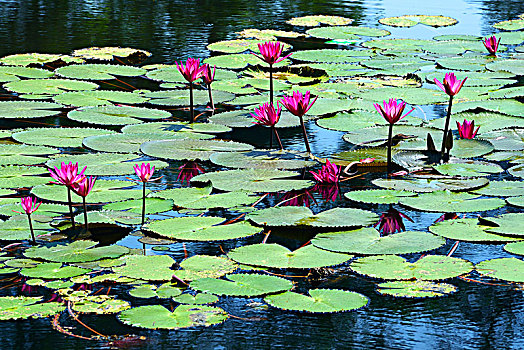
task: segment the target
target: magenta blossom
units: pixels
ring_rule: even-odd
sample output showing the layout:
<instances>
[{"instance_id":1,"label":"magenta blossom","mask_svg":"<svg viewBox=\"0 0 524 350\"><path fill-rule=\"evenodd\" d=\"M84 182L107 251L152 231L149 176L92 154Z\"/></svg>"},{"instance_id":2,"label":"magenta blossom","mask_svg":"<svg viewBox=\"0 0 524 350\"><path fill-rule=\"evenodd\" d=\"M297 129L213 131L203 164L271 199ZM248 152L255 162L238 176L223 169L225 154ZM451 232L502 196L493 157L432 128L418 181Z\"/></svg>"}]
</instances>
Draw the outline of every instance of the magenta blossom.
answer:
<instances>
[{"instance_id":1,"label":"magenta blossom","mask_svg":"<svg viewBox=\"0 0 524 350\"><path fill-rule=\"evenodd\" d=\"M257 120L256 124L269 126L272 127L279 121L281 113L282 108L280 107L276 111L272 104L266 103L262 105L255 109L255 113L250 114Z\"/></svg>"},{"instance_id":2,"label":"magenta blossom","mask_svg":"<svg viewBox=\"0 0 524 350\"><path fill-rule=\"evenodd\" d=\"M379 231L384 235L403 231L406 229L403 222L403 218L407 219L412 222L414 221L406 215L402 213L391 207L387 212L382 213L379 220L373 227L379 226Z\"/></svg>"},{"instance_id":3,"label":"magenta blossom","mask_svg":"<svg viewBox=\"0 0 524 350\"><path fill-rule=\"evenodd\" d=\"M259 49L261 56L254 53L252 54L260 59L271 65L278 63L292 55L290 54L284 57L281 57L282 52L285 44L278 42L266 42L262 44L258 44Z\"/></svg>"},{"instance_id":4,"label":"magenta blossom","mask_svg":"<svg viewBox=\"0 0 524 350\"><path fill-rule=\"evenodd\" d=\"M390 124L394 124L408 115L415 109L413 108L408 112L402 116L402 114L406 106L406 103L402 101L398 102L396 99L390 98L389 102L383 101L383 108L379 103L374 103L375 108L386 121Z\"/></svg>"},{"instance_id":5,"label":"magenta blossom","mask_svg":"<svg viewBox=\"0 0 524 350\"><path fill-rule=\"evenodd\" d=\"M364 164L373 163L375 160L375 158L363 158L365 159L361 159L360 158L359 163Z\"/></svg>"},{"instance_id":6,"label":"magenta blossom","mask_svg":"<svg viewBox=\"0 0 524 350\"><path fill-rule=\"evenodd\" d=\"M133 167L137 176L138 176L141 182L148 182L152 176L155 170L155 169L154 165L151 169L150 163L141 163L140 165L136 163Z\"/></svg>"},{"instance_id":7,"label":"magenta blossom","mask_svg":"<svg viewBox=\"0 0 524 350\"><path fill-rule=\"evenodd\" d=\"M41 204L41 202L37 203L37 199L31 196L27 196L29 197L22 197L21 200L21 205L25 213L25 214L29 215L36 211ZM15 211L16 212L20 214L22 214L21 212Z\"/></svg>"},{"instance_id":8,"label":"magenta blossom","mask_svg":"<svg viewBox=\"0 0 524 350\"><path fill-rule=\"evenodd\" d=\"M177 178L177 181L179 181L183 184L185 181L187 185L188 183L189 185L190 180L195 176L206 172L204 168L200 166L197 162L193 161L190 161L179 167L180 171Z\"/></svg>"},{"instance_id":9,"label":"magenta blossom","mask_svg":"<svg viewBox=\"0 0 524 350\"><path fill-rule=\"evenodd\" d=\"M442 84L438 79L437 81L436 77L434 80L437 85L447 94L450 96L455 96L460 90L467 79L467 77L462 80L458 80L454 74L455 73L446 73Z\"/></svg>"},{"instance_id":10,"label":"magenta blossom","mask_svg":"<svg viewBox=\"0 0 524 350\"><path fill-rule=\"evenodd\" d=\"M87 167L84 167L80 173L78 173L78 163L73 164L72 162L65 164L65 162L61 162L61 167L59 170L55 165L54 170L50 169L50 175L59 182L50 182L56 184L62 184L72 189L74 185L80 182L85 178L84 173Z\"/></svg>"},{"instance_id":11,"label":"magenta blossom","mask_svg":"<svg viewBox=\"0 0 524 350\"><path fill-rule=\"evenodd\" d=\"M202 75L201 77L203 82L208 86L214 81L214 79L216 71L216 67L215 65L212 72L211 68L209 64L204 64L202 67Z\"/></svg>"},{"instance_id":12,"label":"magenta blossom","mask_svg":"<svg viewBox=\"0 0 524 350\"><path fill-rule=\"evenodd\" d=\"M316 101L318 97L316 97L310 104L310 91L308 91L304 94L298 91L294 91L292 96L287 96L283 97L283 99L279 101L286 109L294 115L301 117L305 115L313 105Z\"/></svg>"},{"instance_id":13,"label":"magenta blossom","mask_svg":"<svg viewBox=\"0 0 524 350\"><path fill-rule=\"evenodd\" d=\"M497 39L495 35L492 36L488 38L484 38L483 43L485 47L491 55L496 55L501 38Z\"/></svg>"},{"instance_id":14,"label":"magenta blossom","mask_svg":"<svg viewBox=\"0 0 524 350\"><path fill-rule=\"evenodd\" d=\"M464 119L462 126L458 121L456 122L460 137L463 139L473 139L477 133L480 127L479 125L475 130L474 121L468 121Z\"/></svg>"},{"instance_id":15,"label":"magenta blossom","mask_svg":"<svg viewBox=\"0 0 524 350\"><path fill-rule=\"evenodd\" d=\"M340 174L342 168L336 165L337 164L332 163L327 160L325 165L318 171L318 173L311 171L310 172L314 177L317 182L322 183L338 183Z\"/></svg>"},{"instance_id":16,"label":"magenta blossom","mask_svg":"<svg viewBox=\"0 0 524 350\"><path fill-rule=\"evenodd\" d=\"M84 178L82 182L78 183L77 182L73 188L73 191L78 195L85 198L90 192L94 185L96 181L96 177L90 176L89 178L85 177Z\"/></svg>"},{"instance_id":17,"label":"magenta blossom","mask_svg":"<svg viewBox=\"0 0 524 350\"><path fill-rule=\"evenodd\" d=\"M178 69L183 76L188 82L192 83L203 75L205 67L200 67L200 59L187 58L185 66L182 61L181 63L175 62Z\"/></svg>"}]
</instances>

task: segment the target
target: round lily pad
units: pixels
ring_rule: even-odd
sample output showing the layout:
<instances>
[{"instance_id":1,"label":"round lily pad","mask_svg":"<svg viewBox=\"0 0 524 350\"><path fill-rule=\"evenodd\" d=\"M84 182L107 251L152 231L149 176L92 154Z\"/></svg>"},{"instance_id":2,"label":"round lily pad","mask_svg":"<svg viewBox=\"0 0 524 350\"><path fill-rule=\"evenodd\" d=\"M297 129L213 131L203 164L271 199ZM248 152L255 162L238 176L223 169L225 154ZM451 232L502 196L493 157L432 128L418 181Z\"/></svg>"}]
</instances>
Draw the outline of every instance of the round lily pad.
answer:
<instances>
[{"instance_id":1,"label":"round lily pad","mask_svg":"<svg viewBox=\"0 0 524 350\"><path fill-rule=\"evenodd\" d=\"M39 94L54 95L69 91L74 91L93 90L98 88L97 84L89 82L65 79L30 79L26 80L22 80L8 83L3 86L6 90L15 92L21 94Z\"/></svg>"},{"instance_id":2,"label":"round lily pad","mask_svg":"<svg viewBox=\"0 0 524 350\"><path fill-rule=\"evenodd\" d=\"M111 210L124 211L138 214L142 213L142 199L135 199L118 202L110 203L103 206L103 209L107 210ZM158 198L146 198L146 209L145 213L150 214L159 213L171 210L173 207L173 203L171 200L167 200Z\"/></svg>"},{"instance_id":3,"label":"round lily pad","mask_svg":"<svg viewBox=\"0 0 524 350\"><path fill-rule=\"evenodd\" d=\"M209 123L189 123L177 121L178 122L153 122L141 124L128 125L122 128L122 132L127 134L146 133L173 135L179 134L181 136L186 135L186 138L211 138L211 136L205 134L216 134L231 131L231 128L225 126Z\"/></svg>"},{"instance_id":4,"label":"round lily pad","mask_svg":"<svg viewBox=\"0 0 524 350\"><path fill-rule=\"evenodd\" d=\"M291 281L279 277L266 275L254 274L230 274L226 276L227 280L210 278L203 278L191 282L190 287L195 290L212 294L232 296L249 297L271 294L286 291L291 289L293 285Z\"/></svg>"},{"instance_id":5,"label":"round lily pad","mask_svg":"<svg viewBox=\"0 0 524 350\"><path fill-rule=\"evenodd\" d=\"M488 179L482 178L456 179L450 178L436 178L414 177L409 178L393 179L376 179L372 181L373 184L380 187L389 189L410 191L422 193L426 193L445 190L454 191L465 191L472 190L483 187L489 183Z\"/></svg>"},{"instance_id":6,"label":"round lily pad","mask_svg":"<svg viewBox=\"0 0 524 350\"><path fill-rule=\"evenodd\" d=\"M174 140L150 141L142 144L141 149L142 152L147 155L160 158L178 160L208 160L211 155L216 152L246 151L253 149L253 146L243 143L231 141L209 140L187 140Z\"/></svg>"},{"instance_id":7,"label":"round lily pad","mask_svg":"<svg viewBox=\"0 0 524 350\"><path fill-rule=\"evenodd\" d=\"M420 281L399 281L385 282L377 285L377 292L381 294L395 297L414 298L440 297L448 295L455 292L457 288L451 284L443 283L438 283L427 281Z\"/></svg>"},{"instance_id":8,"label":"round lily pad","mask_svg":"<svg viewBox=\"0 0 524 350\"><path fill-rule=\"evenodd\" d=\"M188 293L185 293L181 295L173 298L173 301L182 304L196 305L211 304L218 302L219 298L217 296L205 293L198 293L194 295L194 296Z\"/></svg>"},{"instance_id":9,"label":"round lily pad","mask_svg":"<svg viewBox=\"0 0 524 350\"><path fill-rule=\"evenodd\" d=\"M309 296L293 292L289 292L268 296L263 301L274 307L286 310L311 312L318 313L330 313L355 310L360 308L366 306L368 302L368 298L361 294L349 291L333 289L313 289L309 291Z\"/></svg>"},{"instance_id":10,"label":"round lily pad","mask_svg":"<svg viewBox=\"0 0 524 350\"><path fill-rule=\"evenodd\" d=\"M508 213L495 217L482 217L482 221L490 223L496 227L490 227L486 229L488 232L498 234L512 236L517 236L519 237L524 236L524 227L521 223L524 218L524 213Z\"/></svg>"},{"instance_id":11,"label":"round lily pad","mask_svg":"<svg viewBox=\"0 0 524 350\"><path fill-rule=\"evenodd\" d=\"M418 210L432 212L475 212L493 210L505 206L505 202L499 198L482 198L477 194L471 194L463 192L458 193L447 191L437 191L429 193L422 193L415 197L411 197L405 198L400 201L401 204Z\"/></svg>"},{"instance_id":12,"label":"round lily pad","mask_svg":"<svg viewBox=\"0 0 524 350\"><path fill-rule=\"evenodd\" d=\"M8 241L31 240L31 235L27 216L25 215L17 215L12 217L5 221L0 222L0 241ZM40 235L57 231L46 222L40 222L36 212L32 216L32 222L34 233L37 238Z\"/></svg>"},{"instance_id":13,"label":"round lily pad","mask_svg":"<svg viewBox=\"0 0 524 350\"><path fill-rule=\"evenodd\" d=\"M57 54L33 53L24 53L22 54L15 54L6 56L0 59L0 62L7 65L21 66L38 65L43 65L46 63L51 63L59 61L66 63L82 63L83 59L70 56Z\"/></svg>"},{"instance_id":14,"label":"round lily pad","mask_svg":"<svg viewBox=\"0 0 524 350\"><path fill-rule=\"evenodd\" d=\"M34 267L28 268L23 268L20 272L20 274L26 277L34 278L51 279L62 279L69 278L82 275L91 271L92 270L71 266L66 266L62 267L62 263L42 263Z\"/></svg>"},{"instance_id":15,"label":"round lily pad","mask_svg":"<svg viewBox=\"0 0 524 350\"><path fill-rule=\"evenodd\" d=\"M239 266L233 261L227 258L205 255L195 255L180 262L180 270L176 270L174 274L177 277L182 280L191 281L202 278L219 278L227 274L235 271Z\"/></svg>"},{"instance_id":16,"label":"round lily pad","mask_svg":"<svg viewBox=\"0 0 524 350\"><path fill-rule=\"evenodd\" d=\"M37 155L46 155L55 154L60 152L59 150L54 148L42 146L23 145L15 144L0 144L0 165L32 165L44 163L46 159L45 157L40 157Z\"/></svg>"},{"instance_id":17,"label":"round lily pad","mask_svg":"<svg viewBox=\"0 0 524 350\"><path fill-rule=\"evenodd\" d=\"M399 202L402 198L407 197L411 197L416 195L416 193L406 191L392 190L363 190L359 191L353 191L345 193L345 197L351 200L359 202L381 204L395 204Z\"/></svg>"},{"instance_id":18,"label":"round lily pad","mask_svg":"<svg viewBox=\"0 0 524 350\"><path fill-rule=\"evenodd\" d=\"M411 263L402 257L395 255L381 255L377 256L371 256L360 258L352 262L350 266L352 270L360 274L376 278L391 280L408 280L412 279L421 280L441 280L455 277L469 273L473 268L473 264L467 260L440 255L427 255L414 262Z\"/></svg>"},{"instance_id":19,"label":"round lily pad","mask_svg":"<svg viewBox=\"0 0 524 350\"><path fill-rule=\"evenodd\" d=\"M108 80L115 79L115 76L124 76L131 77L143 75L146 71L140 68L130 66L103 64L84 64L80 65L70 65L59 68L55 71L56 74L63 77L72 79L95 80Z\"/></svg>"},{"instance_id":20,"label":"round lily pad","mask_svg":"<svg viewBox=\"0 0 524 350\"><path fill-rule=\"evenodd\" d=\"M169 255L154 255L150 256L136 255L128 255L125 259L125 265L121 266L113 267L113 271L117 274L131 278L139 279L149 281L170 281L174 272L171 268L175 262Z\"/></svg>"},{"instance_id":21,"label":"round lily pad","mask_svg":"<svg viewBox=\"0 0 524 350\"><path fill-rule=\"evenodd\" d=\"M410 27L414 26L418 23L434 27L441 27L455 25L458 21L450 17L442 16L420 15L404 15L402 16L382 18L377 21L382 24L395 27Z\"/></svg>"},{"instance_id":22,"label":"round lily pad","mask_svg":"<svg viewBox=\"0 0 524 350\"><path fill-rule=\"evenodd\" d=\"M504 250L510 253L518 255L524 255L524 246L523 241L519 241L521 242L517 242L509 243L504 246Z\"/></svg>"},{"instance_id":23,"label":"round lily pad","mask_svg":"<svg viewBox=\"0 0 524 350\"><path fill-rule=\"evenodd\" d=\"M472 177L483 176L489 176L489 175L503 172L502 166L501 168L500 165L494 163L482 162L470 160L451 160L450 162L433 166L433 168L443 175L452 176Z\"/></svg>"},{"instance_id":24,"label":"round lily pad","mask_svg":"<svg viewBox=\"0 0 524 350\"><path fill-rule=\"evenodd\" d=\"M510 197L506 199L506 202L511 205L519 207L524 208L524 196L520 196L516 197Z\"/></svg>"},{"instance_id":25,"label":"round lily pad","mask_svg":"<svg viewBox=\"0 0 524 350\"><path fill-rule=\"evenodd\" d=\"M517 165L507 169L508 173L516 177L524 178L524 165Z\"/></svg>"},{"instance_id":26,"label":"round lily pad","mask_svg":"<svg viewBox=\"0 0 524 350\"><path fill-rule=\"evenodd\" d=\"M486 186L482 188L475 190L474 193L475 193L487 196L505 197L510 196L524 196L524 183L521 181L511 181L503 180L501 181L492 181Z\"/></svg>"},{"instance_id":27,"label":"round lily pad","mask_svg":"<svg viewBox=\"0 0 524 350\"><path fill-rule=\"evenodd\" d=\"M349 112L343 112L336 114L334 117L318 119L316 122L320 127L333 130L349 132L386 123L386 121L377 113L354 110Z\"/></svg>"},{"instance_id":28,"label":"round lily pad","mask_svg":"<svg viewBox=\"0 0 524 350\"><path fill-rule=\"evenodd\" d=\"M115 299L114 297L105 295L91 295L74 302L72 308L76 311L82 313L99 314L97 315L110 314L115 314L131 308L131 306L129 302L123 300Z\"/></svg>"},{"instance_id":29,"label":"round lily pad","mask_svg":"<svg viewBox=\"0 0 524 350\"><path fill-rule=\"evenodd\" d=\"M181 305L176 308L172 312L163 306L159 305L147 305L137 307L124 311L118 315L118 319L125 324L136 327L150 329L177 329L201 326L209 326L223 322L228 318L228 314L223 309L216 307L188 305Z\"/></svg>"},{"instance_id":30,"label":"round lily pad","mask_svg":"<svg viewBox=\"0 0 524 350\"><path fill-rule=\"evenodd\" d=\"M335 63L344 63L359 62L366 58L370 58L374 53L370 50L357 51L353 50L327 49L318 49L316 50L308 50L298 51L294 52L292 57L294 61L295 60L310 62Z\"/></svg>"},{"instance_id":31,"label":"round lily pad","mask_svg":"<svg viewBox=\"0 0 524 350\"><path fill-rule=\"evenodd\" d=\"M111 47L90 47L74 50L72 54L74 56L78 56L87 59L103 60L107 61L115 59L115 57L126 58L130 58L135 57L138 59L145 58L151 56L151 53L147 52L148 51L133 48Z\"/></svg>"},{"instance_id":32,"label":"round lily pad","mask_svg":"<svg viewBox=\"0 0 524 350\"><path fill-rule=\"evenodd\" d=\"M352 19L339 16L319 15L307 15L309 16L295 17L285 22L287 23L296 26L314 27L323 24L331 26L335 26L344 25L350 24L353 20Z\"/></svg>"},{"instance_id":33,"label":"round lily pad","mask_svg":"<svg viewBox=\"0 0 524 350\"><path fill-rule=\"evenodd\" d=\"M427 232L409 231L393 234L382 237L378 231L372 228L363 228L357 230L338 232L320 233L312 240L312 244L319 248L336 252L368 255L379 254L406 254L434 250L445 244L445 239Z\"/></svg>"},{"instance_id":34,"label":"round lily pad","mask_svg":"<svg viewBox=\"0 0 524 350\"><path fill-rule=\"evenodd\" d=\"M498 22L493 25L494 28L511 31L524 29L524 19L516 19L512 20L509 20Z\"/></svg>"},{"instance_id":35,"label":"round lily pad","mask_svg":"<svg viewBox=\"0 0 524 350\"><path fill-rule=\"evenodd\" d=\"M41 301L43 297L31 297L19 296L15 297L11 296L0 297L0 320L11 320L46 317L60 313L65 309L64 303L53 302L49 302L37 304L37 302Z\"/></svg>"},{"instance_id":36,"label":"round lily pad","mask_svg":"<svg viewBox=\"0 0 524 350\"><path fill-rule=\"evenodd\" d=\"M56 115L60 113L60 108L64 107L58 103L45 102L33 101L0 101L0 118L12 119L19 118L35 118L46 117Z\"/></svg>"},{"instance_id":37,"label":"round lily pad","mask_svg":"<svg viewBox=\"0 0 524 350\"><path fill-rule=\"evenodd\" d=\"M68 118L76 121L90 123L88 124L109 125L126 125L144 122L140 119L163 119L171 117L171 113L161 110L144 108L121 106L102 106L100 107L90 107L80 108L72 111L67 114Z\"/></svg>"},{"instance_id":38,"label":"round lily pad","mask_svg":"<svg viewBox=\"0 0 524 350\"><path fill-rule=\"evenodd\" d=\"M323 227L339 228L348 227L367 226L376 222L378 216L374 213L360 209L348 208L337 208L331 209L315 214L308 208L292 206L282 206L263 209L255 211L247 215L247 219L252 221L259 225L272 226L300 226Z\"/></svg>"},{"instance_id":39,"label":"round lily pad","mask_svg":"<svg viewBox=\"0 0 524 350\"><path fill-rule=\"evenodd\" d=\"M41 259L54 262L70 263L85 262L89 262L104 259L113 258L117 258L129 252L129 249L123 246L115 245L93 248L98 243L96 242L84 240L79 240L66 245L58 245L51 247L34 247L27 249L24 253L25 257L32 258Z\"/></svg>"},{"instance_id":40,"label":"round lily pad","mask_svg":"<svg viewBox=\"0 0 524 350\"><path fill-rule=\"evenodd\" d=\"M0 66L0 82L21 82L20 78L40 79L45 80L45 79L54 75L53 73L47 70L36 68L19 67L7 66ZM8 87L12 85L10 83L4 84L4 88L9 90Z\"/></svg>"},{"instance_id":41,"label":"round lily pad","mask_svg":"<svg viewBox=\"0 0 524 350\"><path fill-rule=\"evenodd\" d=\"M524 282L524 263L521 259L515 258L499 258L482 261L476 265L476 270L482 275L502 280L514 282Z\"/></svg>"},{"instance_id":42,"label":"round lily pad","mask_svg":"<svg viewBox=\"0 0 524 350\"><path fill-rule=\"evenodd\" d=\"M34 128L14 133L12 137L16 140L23 143L37 145L42 145L58 147L81 147L83 138L96 135L112 133L115 133L109 130L89 128L60 128Z\"/></svg>"},{"instance_id":43,"label":"round lily pad","mask_svg":"<svg viewBox=\"0 0 524 350\"><path fill-rule=\"evenodd\" d=\"M139 104L147 102L149 99L137 93L108 90L96 90L94 91L77 91L67 92L54 96L53 99L55 102L70 106L79 107L98 106L111 105L115 103L126 104Z\"/></svg>"},{"instance_id":44,"label":"round lily pad","mask_svg":"<svg viewBox=\"0 0 524 350\"><path fill-rule=\"evenodd\" d=\"M232 40L227 40L215 42L208 45L207 48L211 51L215 51L225 53L240 53L249 50L256 52L258 52L258 44L261 44L265 42L264 40L237 39L236 39ZM280 43L284 45L284 51L290 48L289 44Z\"/></svg>"},{"instance_id":45,"label":"round lily pad","mask_svg":"<svg viewBox=\"0 0 524 350\"><path fill-rule=\"evenodd\" d=\"M305 154L301 154L296 152L288 151L254 150L246 152L219 152L211 154L210 159L213 163L222 166L234 168L251 169L299 169L315 165L316 162L306 159Z\"/></svg>"},{"instance_id":46,"label":"round lily pad","mask_svg":"<svg viewBox=\"0 0 524 350\"><path fill-rule=\"evenodd\" d=\"M261 231L259 228L255 227L244 221L226 225L218 225L226 220L220 217L177 217L168 219L154 221L146 226L145 229L149 230L161 236L180 240L197 241L216 241L242 238L253 235Z\"/></svg>"},{"instance_id":47,"label":"round lily pad","mask_svg":"<svg viewBox=\"0 0 524 350\"><path fill-rule=\"evenodd\" d=\"M352 255L331 252L317 248L312 245L308 245L292 252L285 247L278 244L254 244L236 248L228 253L228 257L242 264L266 267L285 269L293 268L298 269L303 269L316 268L337 265L344 263L353 257Z\"/></svg>"},{"instance_id":48,"label":"round lily pad","mask_svg":"<svg viewBox=\"0 0 524 350\"><path fill-rule=\"evenodd\" d=\"M487 232L486 230L490 228L490 226L482 225L479 224L477 219L463 218L465 219L444 220L446 221L439 222L429 227L429 230L433 233L446 238L454 240L472 242L507 242L519 239Z\"/></svg>"},{"instance_id":49,"label":"round lily pad","mask_svg":"<svg viewBox=\"0 0 524 350\"><path fill-rule=\"evenodd\" d=\"M381 37L386 36L392 34L388 31L383 29L367 27L353 26L338 26L334 27L327 27L315 28L307 30L306 33L313 37L325 39L339 39L349 40L354 39L359 39L359 36L376 37Z\"/></svg>"},{"instance_id":50,"label":"round lily pad","mask_svg":"<svg viewBox=\"0 0 524 350\"><path fill-rule=\"evenodd\" d=\"M144 96L149 99L149 103L154 105L171 106L189 106L190 102L190 93L188 89L183 89L181 90L157 91L146 93ZM194 105L206 105L209 101L208 91L204 90L193 90ZM213 91L213 99L214 103L220 103L231 100L236 96L233 94L228 92L216 90L218 91Z\"/></svg>"}]
</instances>

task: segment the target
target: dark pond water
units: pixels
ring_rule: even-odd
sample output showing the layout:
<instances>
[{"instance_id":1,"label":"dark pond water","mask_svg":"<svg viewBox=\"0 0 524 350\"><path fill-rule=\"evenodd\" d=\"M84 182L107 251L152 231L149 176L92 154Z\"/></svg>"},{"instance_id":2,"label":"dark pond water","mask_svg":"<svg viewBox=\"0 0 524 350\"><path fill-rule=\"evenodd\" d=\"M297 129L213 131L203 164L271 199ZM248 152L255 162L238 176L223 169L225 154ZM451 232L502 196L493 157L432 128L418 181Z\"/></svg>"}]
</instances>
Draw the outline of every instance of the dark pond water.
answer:
<instances>
[{"instance_id":1,"label":"dark pond water","mask_svg":"<svg viewBox=\"0 0 524 350\"><path fill-rule=\"evenodd\" d=\"M484 35L492 32L491 23L513 18L524 12L524 3L520 1L473 1L451 0L429 1L396 0L374 1L264 1L246 0L232 1L132 1L116 0L0 1L0 56L23 52L67 53L74 49L92 46L130 46L152 51L151 63L169 63L190 57L208 57L207 43L236 37L233 33L248 28L293 30L285 22L288 18L310 14L332 14L353 18L356 25L376 26L378 18L407 14L442 14L460 20L456 26L436 29L424 26L408 29L388 28L394 37L431 38L436 35L454 33ZM375 285L371 280L358 278L341 270L328 279L319 281L314 287L349 289L360 292L370 298L369 306L354 312L335 314L310 314L286 312L274 308L258 309L249 304L262 299L221 298L218 305L233 315L257 320L230 319L218 326L176 331L145 331L125 327L112 316L81 318L84 322L105 334L137 334L147 336L147 341L127 345L131 348L164 349L264 349L287 348L324 349L328 348L407 349L524 349L524 302L522 290L513 286L470 283L457 279L452 282L460 291L445 298L410 300L380 296L374 291ZM89 341L66 336L53 330L48 319L17 322L0 322L0 349L87 349L108 347L105 341ZM325 155L344 149L341 133L328 131L311 124L309 128L314 154ZM489 258L511 256L501 249L502 245L481 245L461 243L454 256L465 258L475 263ZM405 210L416 222L407 224L407 229L425 230L439 215ZM218 245L188 244L188 254L220 254ZM273 237L274 241L287 243L291 247L298 247L307 240L296 233L287 237ZM291 131L285 136L287 147L300 149L300 134ZM63 323L74 327L75 334L90 334L64 316ZM119 243L139 248L135 238L129 235ZM179 261L185 254L179 245L173 247L173 257ZM230 136L240 141L254 136L239 133ZM20 293L18 288L4 288L3 295ZM387 206L368 206L364 208L380 213ZM451 247L451 242L436 253L446 254ZM255 138L251 142L261 147L266 140ZM227 250L238 245L233 241L222 246ZM332 205L347 206L342 199ZM300 281L298 290L308 290ZM443 115L444 109L429 112ZM260 242L259 238L244 241Z\"/></svg>"}]
</instances>

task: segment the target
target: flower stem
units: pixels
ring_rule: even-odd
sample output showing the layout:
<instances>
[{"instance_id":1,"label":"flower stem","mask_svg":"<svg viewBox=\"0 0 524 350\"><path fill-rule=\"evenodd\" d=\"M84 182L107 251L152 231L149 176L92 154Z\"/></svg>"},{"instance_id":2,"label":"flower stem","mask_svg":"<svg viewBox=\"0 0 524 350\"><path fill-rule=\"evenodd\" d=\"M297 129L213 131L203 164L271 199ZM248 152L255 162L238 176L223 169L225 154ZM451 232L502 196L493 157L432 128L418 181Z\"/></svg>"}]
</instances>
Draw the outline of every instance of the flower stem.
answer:
<instances>
[{"instance_id":1,"label":"flower stem","mask_svg":"<svg viewBox=\"0 0 524 350\"><path fill-rule=\"evenodd\" d=\"M271 63L269 66L270 80L270 103L273 107L273 71Z\"/></svg>"},{"instance_id":2,"label":"flower stem","mask_svg":"<svg viewBox=\"0 0 524 350\"><path fill-rule=\"evenodd\" d=\"M71 194L71 190L68 186L68 199L69 205L70 217L72 225L72 228L75 229L75 223L73 214L72 203Z\"/></svg>"},{"instance_id":3,"label":"flower stem","mask_svg":"<svg viewBox=\"0 0 524 350\"><path fill-rule=\"evenodd\" d=\"M387 173L389 174L391 171L391 156L392 150L391 152L392 146L393 127L394 124L390 123L389 126L388 141L387 160Z\"/></svg>"},{"instance_id":4,"label":"flower stem","mask_svg":"<svg viewBox=\"0 0 524 350\"><path fill-rule=\"evenodd\" d=\"M273 133L274 127L272 127L274 126L270 127L270 142L269 149L272 149L273 139Z\"/></svg>"},{"instance_id":5,"label":"flower stem","mask_svg":"<svg viewBox=\"0 0 524 350\"><path fill-rule=\"evenodd\" d=\"M215 109L213 99L211 85L210 83L207 87L208 87L209 100L211 108L214 112Z\"/></svg>"},{"instance_id":6,"label":"flower stem","mask_svg":"<svg viewBox=\"0 0 524 350\"><path fill-rule=\"evenodd\" d=\"M36 241L33 228L31 219L30 214L27 214L29 223L30 230L32 238L33 244L36 245Z\"/></svg>"},{"instance_id":7,"label":"flower stem","mask_svg":"<svg viewBox=\"0 0 524 350\"><path fill-rule=\"evenodd\" d=\"M307 152L310 153L311 153L310 147L309 143L305 126L303 119L303 116L301 116L299 117L302 129L304 140Z\"/></svg>"},{"instance_id":8,"label":"flower stem","mask_svg":"<svg viewBox=\"0 0 524 350\"><path fill-rule=\"evenodd\" d=\"M445 124L445 128L442 141L441 150L442 157L444 157L445 152L446 138L448 132L450 119L451 113L452 104L453 96L450 96L449 101L447 115Z\"/></svg>"},{"instance_id":9,"label":"flower stem","mask_svg":"<svg viewBox=\"0 0 524 350\"><path fill-rule=\"evenodd\" d=\"M88 229L88 218L87 211L86 200L84 196L83 198L83 208L84 216L85 226L86 232Z\"/></svg>"},{"instance_id":10,"label":"flower stem","mask_svg":"<svg viewBox=\"0 0 524 350\"><path fill-rule=\"evenodd\" d=\"M193 83L191 82L189 82L190 90L190 107L191 123L193 123L195 122L194 117L193 97Z\"/></svg>"},{"instance_id":11,"label":"flower stem","mask_svg":"<svg viewBox=\"0 0 524 350\"><path fill-rule=\"evenodd\" d=\"M282 146L281 140L275 127L273 126L272 128L276 137L280 147L283 152L283 144Z\"/></svg>"},{"instance_id":12,"label":"flower stem","mask_svg":"<svg viewBox=\"0 0 524 350\"><path fill-rule=\"evenodd\" d=\"M145 215L146 197L146 182L143 182L143 198L142 205L143 203L142 212L142 225L144 225L145 221Z\"/></svg>"}]
</instances>

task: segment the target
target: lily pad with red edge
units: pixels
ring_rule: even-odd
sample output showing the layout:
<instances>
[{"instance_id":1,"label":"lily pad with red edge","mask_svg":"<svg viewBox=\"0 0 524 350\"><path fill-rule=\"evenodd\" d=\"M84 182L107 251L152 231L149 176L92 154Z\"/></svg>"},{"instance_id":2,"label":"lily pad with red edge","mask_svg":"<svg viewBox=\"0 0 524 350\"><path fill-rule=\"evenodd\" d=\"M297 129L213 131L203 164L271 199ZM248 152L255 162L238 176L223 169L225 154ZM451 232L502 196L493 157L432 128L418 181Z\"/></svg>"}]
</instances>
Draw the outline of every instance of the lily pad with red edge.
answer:
<instances>
[{"instance_id":1,"label":"lily pad with red edge","mask_svg":"<svg viewBox=\"0 0 524 350\"><path fill-rule=\"evenodd\" d=\"M524 261L520 259L516 258L497 258L495 259L485 260L481 262L476 265L476 269L481 275L497 279L502 280L513 282L524 282Z\"/></svg>"}]
</instances>

